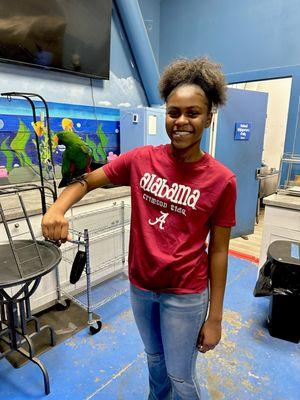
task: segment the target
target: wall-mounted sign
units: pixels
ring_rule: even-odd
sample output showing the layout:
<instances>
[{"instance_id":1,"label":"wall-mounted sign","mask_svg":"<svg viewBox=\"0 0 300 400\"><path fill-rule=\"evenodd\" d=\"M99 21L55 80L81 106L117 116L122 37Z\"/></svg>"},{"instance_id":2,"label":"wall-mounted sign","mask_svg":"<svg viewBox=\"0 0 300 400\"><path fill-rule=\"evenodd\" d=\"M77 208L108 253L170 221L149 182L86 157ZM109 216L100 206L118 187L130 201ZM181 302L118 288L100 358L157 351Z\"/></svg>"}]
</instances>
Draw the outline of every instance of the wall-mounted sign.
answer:
<instances>
[{"instance_id":1,"label":"wall-mounted sign","mask_svg":"<svg viewBox=\"0 0 300 400\"><path fill-rule=\"evenodd\" d=\"M236 122L235 125L234 140L249 140L250 136L251 128L251 123L247 122Z\"/></svg>"},{"instance_id":2,"label":"wall-mounted sign","mask_svg":"<svg viewBox=\"0 0 300 400\"><path fill-rule=\"evenodd\" d=\"M157 133L157 119L156 115L149 115L148 120L148 134L151 135L156 135Z\"/></svg>"}]
</instances>

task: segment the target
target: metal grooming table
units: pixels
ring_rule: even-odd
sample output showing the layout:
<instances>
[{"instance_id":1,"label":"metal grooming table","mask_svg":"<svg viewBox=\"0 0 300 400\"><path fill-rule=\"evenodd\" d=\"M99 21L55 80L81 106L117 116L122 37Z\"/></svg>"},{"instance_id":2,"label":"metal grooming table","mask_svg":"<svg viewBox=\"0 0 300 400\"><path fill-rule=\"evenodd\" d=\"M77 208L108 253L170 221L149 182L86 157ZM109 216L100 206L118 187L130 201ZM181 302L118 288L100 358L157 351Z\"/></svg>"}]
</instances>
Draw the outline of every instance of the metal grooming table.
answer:
<instances>
[{"instance_id":1,"label":"metal grooming table","mask_svg":"<svg viewBox=\"0 0 300 400\"><path fill-rule=\"evenodd\" d=\"M42 334L47 330L50 334L50 345L55 346L55 331L48 325L41 327L38 319L31 314L30 303L30 298L37 288L41 280L42 276L48 273L58 265L61 259L61 250L54 244L49 242L36 240L21 195L16 188L16 194L20 202L20 208L23 212L31 239L18 240L11 234L9 225L7 222L4 210L1 203L1 194L7 195L7 190L0 190L0 216L7 235L7 242L0 244L0 340L6 344L8 349L0 354L0 359L6 356L11 352L16 351L40 367L43 374L45 391L46 395L50 393L49 377L46 369L42 362L35 357L35 351L32 340L34 336ZM35 328L33 333L29 334L27 330L27 323L33 320Z\"/></svg>"}]
</instances>

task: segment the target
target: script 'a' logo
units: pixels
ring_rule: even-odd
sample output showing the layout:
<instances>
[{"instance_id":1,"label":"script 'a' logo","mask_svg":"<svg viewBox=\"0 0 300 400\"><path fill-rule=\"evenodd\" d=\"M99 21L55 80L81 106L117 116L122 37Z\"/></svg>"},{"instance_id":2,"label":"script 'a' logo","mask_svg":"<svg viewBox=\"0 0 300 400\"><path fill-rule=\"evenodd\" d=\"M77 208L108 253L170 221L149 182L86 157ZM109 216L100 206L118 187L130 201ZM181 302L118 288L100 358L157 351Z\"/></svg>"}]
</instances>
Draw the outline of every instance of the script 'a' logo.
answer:
<instances>
[{"instance_id":1,"label":"script 'a' logo","mask_svg":"<svg viewBox=\"0 0 300 400\"><path fill-rule=\"evenodd\" d=\"M150 218L148 221L150 225L154 225L159 224L159 228L162 229L164 229L163 225L165 224L167 216L169 215L169 213L165 213L162 211L160 211L161 215L161 216L156 218L155 221L151 221Z\"/></svg>"}]
</instances>

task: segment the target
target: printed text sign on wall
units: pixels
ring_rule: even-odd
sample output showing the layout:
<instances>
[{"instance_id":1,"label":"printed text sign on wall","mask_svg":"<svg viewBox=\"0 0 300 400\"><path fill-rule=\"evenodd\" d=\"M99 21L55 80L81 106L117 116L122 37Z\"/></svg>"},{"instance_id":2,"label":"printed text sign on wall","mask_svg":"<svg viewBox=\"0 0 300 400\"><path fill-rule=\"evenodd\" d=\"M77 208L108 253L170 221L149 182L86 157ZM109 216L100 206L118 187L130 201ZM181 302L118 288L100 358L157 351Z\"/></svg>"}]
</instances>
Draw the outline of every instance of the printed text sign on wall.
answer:
<instances>
[{"instance_id":1,"label":"printed text sign on wall","mask_svg":"<svg viewBox=\"0 0 300 400\"><path fill-rule=\"evenodd\" d=\"M251 123L247 122L236 122L235 125L234 140L249 140L250 136L251 128Z\"/></svg>"}]
</instances>

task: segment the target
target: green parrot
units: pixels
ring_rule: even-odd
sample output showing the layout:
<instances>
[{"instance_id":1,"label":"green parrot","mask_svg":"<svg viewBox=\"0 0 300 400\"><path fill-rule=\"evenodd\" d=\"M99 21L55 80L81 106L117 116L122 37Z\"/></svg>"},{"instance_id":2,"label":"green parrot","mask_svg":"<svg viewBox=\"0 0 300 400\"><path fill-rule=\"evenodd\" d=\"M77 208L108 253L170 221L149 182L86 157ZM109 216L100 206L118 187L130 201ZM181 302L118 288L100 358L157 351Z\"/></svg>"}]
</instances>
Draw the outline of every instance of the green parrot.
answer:
<instances>
[{"instance_id":1,"label":"green parrot","mask_svg":"<svg viewBox=\"0 0 300 400\"><path fill-rule=\"evenodd\" d=\"M92 157L92 150L74 131L70 130L66 130L56 134L56 141L58 145L65 145L65 150L62 156L62 164L61 169L62 175L62 179L58 187L64 187L71 183L73 179L75 179L85 173L90 172L95 169L100 167L105 164L105 161L95 162Z\"/></svg>"}]
</instances>

